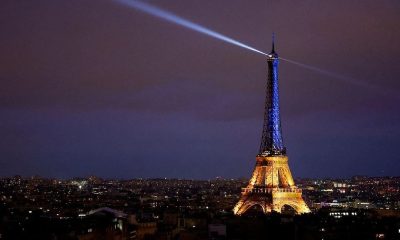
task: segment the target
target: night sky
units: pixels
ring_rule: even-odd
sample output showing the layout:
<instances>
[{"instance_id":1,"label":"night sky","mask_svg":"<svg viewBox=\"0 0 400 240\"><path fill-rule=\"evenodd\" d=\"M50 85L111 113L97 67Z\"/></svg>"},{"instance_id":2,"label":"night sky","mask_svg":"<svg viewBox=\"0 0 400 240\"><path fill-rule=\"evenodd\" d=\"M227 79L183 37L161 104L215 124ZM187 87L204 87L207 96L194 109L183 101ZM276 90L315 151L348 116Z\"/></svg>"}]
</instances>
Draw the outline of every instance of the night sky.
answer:
<instances>
[{"instance_id":1,"label":"night sky","mask_svg":"<svg viewBox=\"0 0 400 240\"><path fill-rule=\"evenodd\" d=\"M159 19L109 0L1 0L0 6L0 176L35 175L64 178L93 175L109 178L167 177L205 179L221 176L226 178L250 177L259 147L262 127L267 65L265 56L237 47ZM270 51L272 31L276 33L276 50L280 56L347 76L365 84L355 84L281 61L279 71L282 123L283 135L289 158L289 165L295 177L347 177L355 175L398 175L400 171L400 66L400 1L320 1L168 0L147 2L250 45L263 51Z\"/></svg>"}]
</instances>

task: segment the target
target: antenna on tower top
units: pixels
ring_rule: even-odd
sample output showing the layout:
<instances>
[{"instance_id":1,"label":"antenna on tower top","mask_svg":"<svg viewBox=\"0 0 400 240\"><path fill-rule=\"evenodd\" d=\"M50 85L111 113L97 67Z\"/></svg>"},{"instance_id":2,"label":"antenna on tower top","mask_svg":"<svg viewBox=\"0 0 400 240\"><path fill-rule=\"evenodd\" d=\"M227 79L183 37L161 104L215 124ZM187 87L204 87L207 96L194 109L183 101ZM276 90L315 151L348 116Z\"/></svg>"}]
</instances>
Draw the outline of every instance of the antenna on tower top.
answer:
<instances>
[{"instance_id":1,"label":"antenna on tower top","mask_svg":"<svg viewBox=\"0 0 400 240\"><path fill-rule=\"evenodd\" d=\"M274 45L275 39L275 34L273 31L272 36L272 53L275 53L275 43Z\"/></svg>"}]
</instances>

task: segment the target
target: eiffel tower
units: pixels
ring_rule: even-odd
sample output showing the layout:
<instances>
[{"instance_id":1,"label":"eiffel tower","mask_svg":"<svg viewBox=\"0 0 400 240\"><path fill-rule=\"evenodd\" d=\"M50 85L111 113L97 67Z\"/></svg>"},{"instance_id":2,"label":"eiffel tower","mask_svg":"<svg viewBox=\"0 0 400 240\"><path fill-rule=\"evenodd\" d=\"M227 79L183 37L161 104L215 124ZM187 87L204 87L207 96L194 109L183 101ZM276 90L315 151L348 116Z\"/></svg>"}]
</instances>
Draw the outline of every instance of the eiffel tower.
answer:
<instances>
[{"instance_id":1,"label":"eiffel tower","mask_svg":"<svg viewBox=\"0 0 400 240\"><path fill-rule=\"evenodd\" d=\"M268 80L266 90L266 94L264 118L263 128L259 153L256 157L256 164L251 178L246 188L243 188L240 199L233 209L234 214L241 215L254 206L259 205L265 214L269 213L273 211L280 213L285 205L293 208L297 214L301 214L311 212L302 198L302 190L296 187L290 170L288 164L288 158L286 154L286 149L283 144L280 116L278 84L278 67L279 59L278 54L275 52L274 35L272 41L272 51L267 55L268 71Z\"/></svg>"}]
</instances>

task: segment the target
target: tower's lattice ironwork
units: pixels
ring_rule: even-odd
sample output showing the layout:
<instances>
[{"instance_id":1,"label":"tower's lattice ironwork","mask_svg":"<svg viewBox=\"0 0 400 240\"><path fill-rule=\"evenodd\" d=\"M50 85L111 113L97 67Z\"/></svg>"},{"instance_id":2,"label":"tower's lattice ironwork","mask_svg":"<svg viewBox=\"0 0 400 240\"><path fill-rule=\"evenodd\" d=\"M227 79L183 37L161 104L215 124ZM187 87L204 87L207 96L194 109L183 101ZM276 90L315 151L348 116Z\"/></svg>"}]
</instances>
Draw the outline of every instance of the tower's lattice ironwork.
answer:
<instances>
[{"instance_id":1,"label":"tower's lattice ironwork","mask_svg":"<svg viewBox=\"0 0 400 240\"><path fill-rule=\"evenodd\" d=\"M278 55L275 51L274 46L274 40L272 50L267 59L268 67L268 78L266 88L266 94L264 116L264 121L262 133L260 149L258 154L265 155L276 155L285 154L285 148L283 144L281 125L280 115L279 98L278 75L278 68L279 60Z\"/></svg>"},{"instance_id":2,"label":"tower's lattice ironwork","mask_svg":"<svg viewBox=\"0 0 400 240\"><path fill-rule=\"evenodd\" d=\"M284 206L289 206L293 208L297 214L307 213L311 212L302 197L302 191L296 187L290 170L288 164L288 158L286 155L286 150L283 144L280 115L279 102L278 77L278 70L279 58L275 50L273 38L272 51L267 57L268 69L268 79L266 89L266 96L263 128L260 149L256 159L256 165L251 178L246 188L243 188L240 200L235 206L233 210L236 215L240 215L244 213L253 206L258 205L262 207L264 214L273 211L280 212Z\"/></svg>"}]
</instances>

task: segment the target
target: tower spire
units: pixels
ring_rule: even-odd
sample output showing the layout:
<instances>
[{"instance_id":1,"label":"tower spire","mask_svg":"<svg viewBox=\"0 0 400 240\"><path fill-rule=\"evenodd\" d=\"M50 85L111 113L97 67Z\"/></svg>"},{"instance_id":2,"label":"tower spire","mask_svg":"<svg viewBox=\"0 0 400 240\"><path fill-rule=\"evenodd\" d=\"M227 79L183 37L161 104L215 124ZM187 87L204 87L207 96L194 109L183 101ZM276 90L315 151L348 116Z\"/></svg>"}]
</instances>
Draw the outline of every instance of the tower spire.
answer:
<instances>
[{"instance_id":1,"label":"tower spire","mask_svg":"<svg viewBox=\"0 0 400 240\"><path fill-rule=\"evenodd\" d=\"M274 45L275 39L275 34L273 31L272 36L272 49L271 53L275 53L275 43Z\"/></svg>"},{"instance_id":2,"label":"tower spire","mask_svg":"<svg viewBox=\"0 0 400 240\"><path fill-rule=\"evenodd\" d=\"M275 52L274 43L275 33L272 36L272 52L268 55L267 59L268 69L268 77L266 85L266 97L264 109L264 117L263 128L260 147L259 154L260 155L270 156L275 155L284 155L286 152L283 142L282 137L281 123L280 116L279 98L278 81L278 70L279 58L277 53Z\"/></svg>"}]
</instances>

